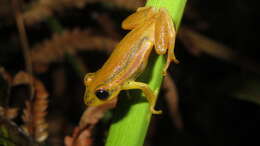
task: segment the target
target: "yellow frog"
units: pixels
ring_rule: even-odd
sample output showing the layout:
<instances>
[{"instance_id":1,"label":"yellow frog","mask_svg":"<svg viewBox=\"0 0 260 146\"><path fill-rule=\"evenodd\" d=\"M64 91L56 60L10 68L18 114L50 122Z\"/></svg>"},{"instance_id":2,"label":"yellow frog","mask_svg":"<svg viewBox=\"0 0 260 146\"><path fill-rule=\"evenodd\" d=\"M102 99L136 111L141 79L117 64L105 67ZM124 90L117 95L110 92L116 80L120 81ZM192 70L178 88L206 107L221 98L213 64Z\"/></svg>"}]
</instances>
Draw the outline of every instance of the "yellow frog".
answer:
<instances>
[{"instance_id":1,"label":"yellow frog","mask_svg":"<svg viewBox=\"0 0 260 146\"><path fill-rule=\"evenodd\" d=\"M94 73L88 73L85 77L84 81L86 88L84 100L87 105L94 106L103 104L112 99L117 98L120 90L141 89L150 104L150 111L154 114L159 114L162 112L154 109L156 102L156 96L147 84L145 83L135 81L136 79L145 69L151 52L154 47L157 54L162 55L168 53L167 57L167 61L162 74L165 74L169 65L172 61L178 62L174 54L174 47L176 34L172 20L166 9L164 8L142 7L123 21L122 26L123 29L131 30L118 44L109 58L100 70Z\"/></svg>"}]
</instances>

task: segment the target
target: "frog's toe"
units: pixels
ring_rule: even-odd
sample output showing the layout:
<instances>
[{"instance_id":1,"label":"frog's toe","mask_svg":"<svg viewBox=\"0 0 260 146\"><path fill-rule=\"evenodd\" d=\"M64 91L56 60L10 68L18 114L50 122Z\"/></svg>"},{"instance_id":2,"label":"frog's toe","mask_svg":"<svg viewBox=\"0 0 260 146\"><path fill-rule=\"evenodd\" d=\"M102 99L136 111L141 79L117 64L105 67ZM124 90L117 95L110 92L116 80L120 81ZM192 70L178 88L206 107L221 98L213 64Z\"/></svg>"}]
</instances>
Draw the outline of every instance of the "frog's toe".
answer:
<instances>
[{"instance_id":1,"label":"frog's toe","mask_svg":"<svg viewBox=\"0 0 260 146\"><path fill-rule=\"evenodd\" d=\"M150 110L152 113L153 114L162 114L162 110L155 110L154 107L151 107Z\"/></svg>"}]
</instances>

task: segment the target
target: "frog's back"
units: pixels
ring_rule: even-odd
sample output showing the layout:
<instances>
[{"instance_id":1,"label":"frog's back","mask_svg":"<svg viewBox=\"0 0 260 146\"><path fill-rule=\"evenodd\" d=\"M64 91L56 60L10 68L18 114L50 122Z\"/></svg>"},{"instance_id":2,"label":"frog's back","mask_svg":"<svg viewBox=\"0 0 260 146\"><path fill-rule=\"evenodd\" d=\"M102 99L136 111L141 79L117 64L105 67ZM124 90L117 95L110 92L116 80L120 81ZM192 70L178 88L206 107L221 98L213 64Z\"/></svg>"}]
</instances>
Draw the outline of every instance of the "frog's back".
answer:
<instances>
[{"instance_id":1,"label":"frog's back","mask_svg":"<svg viewBox=\"0 0 260 146\"><path fill-rule=\"evenodd\" d=\"M140 72L142 72L146 65L147 60L152 49L153 41L152 39L154 38L152 32L151 34L153 27L151 22L148 26L143 26L144 28L141 27L134 30L133 30L129 33L125 37L117 46L107 61L103 66L96 74L96 76L94 80L98 83L106 84L110 83L114 85L118 85L125 81L126 80L130 79L134 79ZM145 27L145 31L143 31L144 29Z\"/></svg>"}]
</instances>

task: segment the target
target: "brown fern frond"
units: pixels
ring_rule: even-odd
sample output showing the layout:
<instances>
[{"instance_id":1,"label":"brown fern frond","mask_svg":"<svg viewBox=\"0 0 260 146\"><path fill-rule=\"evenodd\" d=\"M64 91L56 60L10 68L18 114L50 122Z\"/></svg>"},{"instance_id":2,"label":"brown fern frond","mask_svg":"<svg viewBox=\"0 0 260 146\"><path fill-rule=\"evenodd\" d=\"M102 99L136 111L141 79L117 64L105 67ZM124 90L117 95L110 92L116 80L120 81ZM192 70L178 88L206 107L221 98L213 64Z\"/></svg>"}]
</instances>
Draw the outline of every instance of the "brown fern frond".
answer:
<instances>
[{"instance_id":1,"label":"brown fern frond","mask_svg":"<svg viewBox=\"0 0 260 146\"><path fill-rule=\"evenodd\" d=\"M118 29L116 29L117 27L115 22L112 18L111 20L111 16L110 16L106 13L94 13L94 17L95 19L98 23L100 27L104 32L106 34L110 37L116 39L116 40L120 40L121 36L120 35L116 30Z\"/></svg>"},{"instance_id":2,"label":"brown fern frond","mask_svg":"<svg viewBox=\"0 0 260 146\"><path fill-rule=\"evenodd\" d=\"M74 55L77 51L94 50L102 50L108 51L112 50L115 46L117 42L117 41L101 36L93 35L90 31L86 30L83 30L75 29L71 31L65 31L61 34L54 34L51 40L47 40L42 43L38 45L33 49L31 53L32 59L34 64L48 64L62 59L63 58L65 53L68 53Z\"/></svg>"},{"instance_id":3,"label":"brown fern frond","mask_svg":"<svg viewBox=\"0 0 260 146\"><path fill-rule=\"evenodd\" d=\"M164 79L163 87L166 89L165 97L167 102L170 113L172 120L173 122L174 120L174 126L175 124L176 128L181 129L183 128L183 124L180 112L179 111L179 104L178 102L179 98L175 84L173 80L169 74L167 74Z\"/></svg>"},{"instance_id":4,"label":"brown fern frond","mask_svg":"<svg viewBox=\"0 0 260 146\"><path fill-rule=\"evenodd\" d=\"M0 116L2 116L6 118L7 119L11 120L17 117L18 113L18 108L6 107L4 107L0 106ZM3 67L0 67L0 75L5 81L8 87L7 86L8 90L7 88L8 91L11 84L12 84L12 80L13 80L11 75L6 71L5 70ZM9 93L6 94L7 98L9 97ZM8 105L8 100L7 103Z\"/></svg>"},{"instance_id":5,"label":"brown fern frond","mask_svg":"<svg viewBox=\"0 0 260 146\"><path fill-rule=\"evenodd\" d=\"M91 128L95 126L95 125L103 116L106 111L110 109L115 107L117 102L117 99L114 99L110 101L105 104L98 106L89 107L86 109L81 117L79 124L79 128L82 129L84 129L86 127L91 127Z\"/></svg>"},{"instance_id":6,"label":"brown fern frond","mask_svg":"<svg viewBox=\"0 0 260 146\"><path fill-rule=\"evenodd\" d=\"M8 108L10 107L6 108L0 106L0 116L2 116L6 118L7 119L11 120L17 117L18 113L18 108Z\"/></svg>"},{"instance_id":7,"label":"brown fern frond","mask_svg":"<svg viewBox=\"0 0 260 146\"><path fill-rule=\"evenodd\" d=\"M235 60L237 56L236 55L232 49L222 44L203 35L187 27L184 26L180 28L178 37L183 43L185 45L189 52L193 54L198 56L202 54L200 53L206 53L212 56L229 61Z\"/></svg>"},{"instance_id":8,"label":"brown fern frond","mask_svg":"<svg viewBox=\"0 0 260 146\"><path fill-rule=\"evenodd\" d=\"M65 145L68 146L90 146L92 143L91 135L91 131L92 129L103 116L106 111L116 106L117 100L118 99L113 99L115 100L112 100L106 104L99 106L89 107L86 109L81 117L79 124L79 126L75 128L72 136L66 136L64 140Z\"/></svg>"},{"instance_id":9,"label":"brown fern frond","mask_svg":"<svg viewBox=\"0 0 260 146\"><path fill-rule=\"evenodd\" d=\"M31 132L32 134L34 130L32 129L34 129L32 125L33 125L32 120L32 103L29 101L25 101L25 107L23 111L23 115L22 118L25 123L26 124L22 126L23 129L27 135L31 136Z\"/></svg>"},{"instance_id":10,"label":"brown fern frond","mask_svg":"<svg viewBox=\"0 0 260 146\"><path fill-rule=\"evenodd\" d=\"M71 136L66 136L64 140L65 146L90 146L92 145L91 130L90 128L85 128L84 130L80 130L80 128L76 127L73 132L73 135Z\"/></svg>"},{"instance_id":11,"label":"brown fern frond","mask_svg":"<svg viewBox=\"0 0 260 146\"><path fill-rule=\"evenodd\" d=\"M31 82L33 83L34 91L35 94L33 100L27 100L25 103L25 108L23 112L24 113L22 117L24 124L22 127L28 135L29 135L39 142L42 142L47 138L48 134L47 130L48 126L47 121L46 123L45 116L47 115L48 99L48 93L45 88L42 82L36 79L28 74L24 72L20 72L15 76L14 80L14 84L16 85L23 84L27 84Z\"/></svg>"},{"instance_id":12,"label":"brown fern frond","mask_svg":"<svg viewBox=\"0 0 260 146\"><path fill-rule=\"evenodd\" d=\"M32 80L33 82L33 77L24 72L20 71L22 72L17 73L14 78L13 81L12 85L14 86L19 85L26 84L30 84L31 82Z\"/></svg>"},{"instance_id":13,"label":"brown fern frond","mask_svg":"<svg viewBox=\"0 0 260 146\"><path fill-rule=\"evenodd\" d=\"M206 36L188 27L184 26L182 26L179 31L178 36L178 37L182 43L192 55L199 56L203 54L204 53L217 58L231 63L240 66L240 67L250 71L258 73L260 72L259 68L259 64L246 57L235 52L233 48L229 48L229 47Z\"/></svg>"},{"instance_id":14,"label":"brown fern frond","mask_svg":"<svg viewBox=\"0 0 260 146\"><path fill-rule=\"evenodd\" d=\"M83 8L86 4L91 3L103 2L104 3L110 3L118 7L130 9L134 10L139 7L143 6L145 2L145 0L98 0L38 0L32 4L30 9L24 12L23 17L27 25L28 24L33 24L41 21L45 19L50 16L52 16L54 12L59 12L65 9L66 8L76 7L79 8Z\"/></svg>"},{"instance_id":15,"label":"brown fern frond","mask_svg":"<svg viewBox=\"0 0 260 146\"><path fill-rule=\"evenodd\" d=\"M41 21L45 19L50 16L52 16L54 12L62 11L65 8L72 7L76 7L81 8L85 5L86 1L87 0L40 0L36 1L32 4L30 9L24 12L23 17L27 25L28 24L33 24Z\"/></svg>"},{"instance_id":16,"label":"brown fern frond","mask_svg":"<svg viewBox=\"0 0 260 146\"><path fill-rule=\"evenodd\" d=\"M5 81L7 81L8 84L11 85L13 79L11 75L2 67L0 65L0 74Z\"/></svg>"}]
</instances>

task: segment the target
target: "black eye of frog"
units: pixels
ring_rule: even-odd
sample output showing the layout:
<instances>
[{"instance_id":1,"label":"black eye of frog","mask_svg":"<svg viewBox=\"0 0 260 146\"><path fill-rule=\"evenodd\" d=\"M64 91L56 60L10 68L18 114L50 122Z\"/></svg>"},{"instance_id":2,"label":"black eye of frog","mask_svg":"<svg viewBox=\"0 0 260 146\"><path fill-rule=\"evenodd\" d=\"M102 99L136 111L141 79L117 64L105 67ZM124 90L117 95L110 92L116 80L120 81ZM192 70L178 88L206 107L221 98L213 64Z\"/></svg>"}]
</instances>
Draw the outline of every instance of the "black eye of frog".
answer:
<instances>
[{"instance_id":1,"label":"black eye of frog","mask_svg":"<svg viewBox=\"0 0 260 146\"><path fill-rule=\"evenodd\" d=\"M109 96L109 92L103 89L99 89L97 90L96 90L95 94L100 100L104 100L108 98Z\"/></svg>"}]
</instances>

